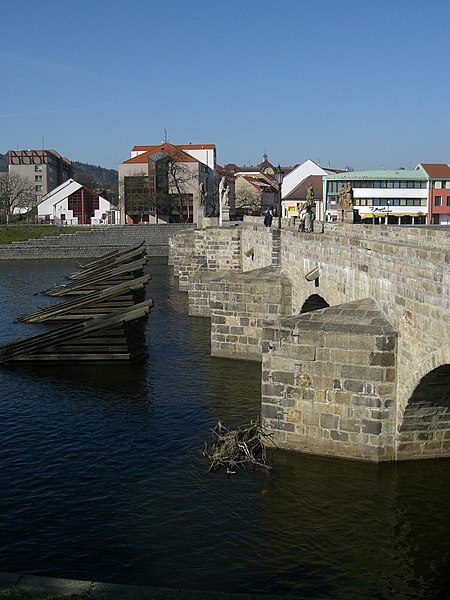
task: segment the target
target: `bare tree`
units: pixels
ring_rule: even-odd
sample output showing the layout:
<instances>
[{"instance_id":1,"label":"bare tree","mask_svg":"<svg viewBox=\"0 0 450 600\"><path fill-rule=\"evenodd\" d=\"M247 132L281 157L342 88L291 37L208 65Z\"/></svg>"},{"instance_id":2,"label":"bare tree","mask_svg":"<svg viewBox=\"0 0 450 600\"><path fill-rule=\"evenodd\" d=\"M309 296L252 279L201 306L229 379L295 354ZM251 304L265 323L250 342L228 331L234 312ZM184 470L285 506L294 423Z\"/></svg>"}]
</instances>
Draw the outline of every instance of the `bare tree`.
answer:
<instances>
[{"instance_id":1,"label":"bare tree","mask_svg":"<svg viewBox=\"0 0 450 600\"><path fill-rule=\"evenodd\" d=\"M175 155L170 157L168 163L169 185L169 190L171 197L178 203L180 216L183 221L183 200L186 199L186 206L187 220L190 221L190 213L189 194L193 193L194 184L197 179L196 175L193 170L189 169L188 163L183 162L180 158Z\"/></svg>"},{"instance_id":2,"label":"bare tree","mask_svg":"<svg viewBox=\"0 0 450 600\"><path fill-rule=\"evenodd\" d=\"M252 189L248 186L243 186L237 188L235 192L235 207L237 211L241 212L245 212L247 214L260 214L261 210L261 193L256 190L257 189Z\"/></svg>"},{"instance_id":3,"label":"bare tree","mask_svg":"<svg viewBox=\"0 0 450 600\"><path fill-rule=\"evenodd\" d=\"M29 180L15 173L5 173L0 179L0 213L7 224L9 224L10 216L15 212L27 212L36 206L36 197L33 183Z\"/></svg>"}]
</instances>

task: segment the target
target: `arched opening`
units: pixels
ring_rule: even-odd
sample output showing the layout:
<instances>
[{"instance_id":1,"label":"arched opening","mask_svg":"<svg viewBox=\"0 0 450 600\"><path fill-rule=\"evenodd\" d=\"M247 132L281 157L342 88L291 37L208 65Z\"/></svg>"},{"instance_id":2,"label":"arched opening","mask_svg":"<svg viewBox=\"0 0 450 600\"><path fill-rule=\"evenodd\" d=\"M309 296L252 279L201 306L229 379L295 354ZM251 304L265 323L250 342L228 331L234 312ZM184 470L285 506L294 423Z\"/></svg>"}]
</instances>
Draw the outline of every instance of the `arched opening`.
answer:
<instances>
[{"instance_id":1,"label":"arched opening","mask_svg":"<svg viewBox=\"0 0 450 600\"><path fill-rule=\"evenodd\" d=\"M329 307L329 305L321 296L317 294L313 294L306 299L301 309L300 313L304 313L313 311Z\"/></svg>"},{"instance_id":2,"label":"arched opening","mask_svg":"<svg viewBox=\"0 0 450 600\"><path fill-rule=\"evenodd\" d=\"M405 410L403 421L398 432L417 432L417 439L427 440L432 433L434 438L437 431L450 430L450 364L445 364L435 369L422 378L412 395Z\"/></svg>"}]
</instances>

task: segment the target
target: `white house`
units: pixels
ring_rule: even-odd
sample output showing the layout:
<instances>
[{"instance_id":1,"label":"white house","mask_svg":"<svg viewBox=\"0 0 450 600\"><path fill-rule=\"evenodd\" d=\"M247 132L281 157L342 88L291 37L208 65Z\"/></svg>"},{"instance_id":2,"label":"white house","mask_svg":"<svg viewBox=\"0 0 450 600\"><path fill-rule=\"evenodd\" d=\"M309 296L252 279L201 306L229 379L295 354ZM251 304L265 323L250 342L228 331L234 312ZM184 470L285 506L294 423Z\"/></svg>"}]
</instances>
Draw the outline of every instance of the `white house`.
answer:
<instances>
[{"instance_id":1,"label":"white house","mask_svg":"<svg viewBox=\"0 0 450 600\"><path fill-rule=\"evenodd\" d=\"M323 219L322 186L322 177L340 171L335 169L324 169L309 159L304 162L293 169L284 177L282 185L282 212L283 216L288 217L298 216L298 207L306 198L306 190L309 185L312 185L314 190L316 219Z\"/></svg>"},{"instance_id":2,"label":"white house","mask_svg":"<svg viewBox=\"0 0 450 600\"><path fill-rule=\"evenodd\" d=\"M95 225L119 223L119 211L107 200L71 178L44 196L37 206L37 222L42 223L47 223L69 225Z\"/></svg>"}]
</instances>

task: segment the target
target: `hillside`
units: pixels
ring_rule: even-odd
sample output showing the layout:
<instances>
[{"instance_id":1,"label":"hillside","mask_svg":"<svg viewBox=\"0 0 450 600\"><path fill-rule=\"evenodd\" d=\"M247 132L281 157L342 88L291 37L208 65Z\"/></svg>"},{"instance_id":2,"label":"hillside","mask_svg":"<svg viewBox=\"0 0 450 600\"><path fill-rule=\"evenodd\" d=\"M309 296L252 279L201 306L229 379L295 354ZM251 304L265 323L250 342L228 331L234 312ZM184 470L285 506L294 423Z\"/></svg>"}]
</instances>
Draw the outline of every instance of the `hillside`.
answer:
<instances>
[{"instance_id":1,"label":"hillside","mask_svg":"<svg viewBox=\"0 0 450 600\"><path fill-rule=\"evenodd\" d=\"M98 166L74 161L72 162L74 179L78 180L76 175L82 174L87 176L99 184L117 184L118 172L114 169L108 169Z\"/></svg>"}]
</instances>

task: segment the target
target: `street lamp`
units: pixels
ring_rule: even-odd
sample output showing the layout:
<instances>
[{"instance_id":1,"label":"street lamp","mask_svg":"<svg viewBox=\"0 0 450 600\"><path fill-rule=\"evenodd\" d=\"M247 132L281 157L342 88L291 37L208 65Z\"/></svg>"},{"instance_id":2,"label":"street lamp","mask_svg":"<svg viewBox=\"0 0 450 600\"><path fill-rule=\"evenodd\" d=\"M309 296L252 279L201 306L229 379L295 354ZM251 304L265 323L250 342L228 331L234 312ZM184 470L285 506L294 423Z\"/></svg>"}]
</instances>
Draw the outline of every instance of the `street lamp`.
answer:
<instances>
[{"instance_id":1,"label":"street lamp","mask_svg":"<svg viewBox=\"0 0 450 600\"><path fill-rule=\"evenodd\" d=\"M274 170L276 182L278 186L278 229L281 229L281 223L282 203L282 185L284 174L279 164Z\"/></svg>"}]
</instances>

